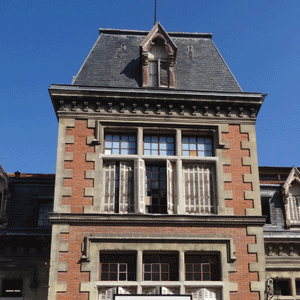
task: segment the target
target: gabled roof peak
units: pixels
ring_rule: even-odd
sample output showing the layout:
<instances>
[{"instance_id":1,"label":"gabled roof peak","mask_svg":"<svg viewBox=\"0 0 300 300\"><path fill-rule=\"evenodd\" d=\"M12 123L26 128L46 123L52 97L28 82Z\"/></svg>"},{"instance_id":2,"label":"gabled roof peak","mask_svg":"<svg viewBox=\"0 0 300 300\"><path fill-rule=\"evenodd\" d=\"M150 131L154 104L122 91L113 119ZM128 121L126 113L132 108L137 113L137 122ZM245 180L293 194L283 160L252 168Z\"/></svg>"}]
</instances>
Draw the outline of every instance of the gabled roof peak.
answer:
<instances>
[{"instance_id":1,"label":"gabled roof peak","mask_svg":"<svg viewBox=\"0 0 300 300\"><path fill-rule=\"evenodd\" d=\"M286 196L289 192L289 188L293 182L294 181L296 181L299 185L300 183L300 172L294 165L286 181L283 186L283 191Z\"/></svg>"},{"instance_id":2,"label":"gabled roof peak","mask_svg":"<svg viewBox=\"0 0 300 300\"><path fill-rule=\"evenodd\" d=\"M167 46L170 53L175 54L177 50L177 46L176 45L162 26L158 21L153 27L144 40L140 45L143 50L144 51L148 51L149 47L149 45L157 39L163 40L166 46Z\"/></svg>"}]
</instances>

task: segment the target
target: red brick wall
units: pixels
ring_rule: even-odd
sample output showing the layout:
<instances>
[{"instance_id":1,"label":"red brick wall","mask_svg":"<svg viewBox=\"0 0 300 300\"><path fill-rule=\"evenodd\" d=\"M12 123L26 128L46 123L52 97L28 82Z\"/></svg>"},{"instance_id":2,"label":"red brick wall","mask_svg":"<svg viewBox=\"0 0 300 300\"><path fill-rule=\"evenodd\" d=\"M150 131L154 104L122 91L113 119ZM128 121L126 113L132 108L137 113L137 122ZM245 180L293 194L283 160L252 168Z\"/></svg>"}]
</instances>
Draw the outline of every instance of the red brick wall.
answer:
<instances>
[{"instance_id":1,"label":"red brick wall","mask_svg":"<svg viewBox=\"0 0 300 300\"><path fill-rule=\"evenodd\" d=\"M230 166L224 166L224 173L230 173L232 177L232 182L224 182L224 190L231 190L233 194L233 200L226 200L225 203L226 207L234 207L234 215L245 215L246 208L253 208L253 200L245 200L245 191L252 191L252 183L245 183L243 179L243 174L250 174L251 170L250 166L243 166L242 161L242 157L249 157L249 149L243 150L241 147L242 141L248 141L249 139L248 134L244 134L240 133L240 125L229 125L229 133L222 133L222 139L230 142L230 149L223 149L223 157L230 157L231 161Z\"/></svg>"},{"instance_id":2,"label":"red brick wall","mask_svg":"<svg viewBox=\"0 0 300 300\"><path fill-rule=\"evenodd\" d=\"M88 136L94 135L94 129L87 129L87 120L76 120L74 128L67 128L66 135L74 135L74 144L66 144L65 149L66 152L73 152L73 161L65 161L65 169L73 169L73 177L70 179L64 179L64 187L72 187L72 197L63 197L62 202L63 205L71 205L71 212L75 213L82 212L85 205L92 205L92 197L84 197L84 187L93 187L93 179L85 179L85 171L94 169L94 162L86 162L86 153L94 153L94 147L86 144L86 140Z\"/></svg>"}]
</instances>

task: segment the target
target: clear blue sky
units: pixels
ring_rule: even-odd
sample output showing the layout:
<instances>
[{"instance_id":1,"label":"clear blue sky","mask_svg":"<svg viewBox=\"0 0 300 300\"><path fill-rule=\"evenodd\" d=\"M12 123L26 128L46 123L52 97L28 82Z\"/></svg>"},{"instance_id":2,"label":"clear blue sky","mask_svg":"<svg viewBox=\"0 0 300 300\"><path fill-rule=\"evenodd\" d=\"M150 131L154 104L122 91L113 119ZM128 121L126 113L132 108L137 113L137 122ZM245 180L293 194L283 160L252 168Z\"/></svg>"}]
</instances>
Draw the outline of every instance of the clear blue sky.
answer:
<instances>
[{"instance_id":1,"label":"clear blue sky","mask_svg":"<svg viewBox=\"0 0 300 300\"><path fill-rule=\"evenodd\" d=\"M70 84L72 76L76 74L97 38L99 28L108 28L149 30L153 27L154 11L154 0L102 0L94 1L42 0L14 1L2 0L0 7L0 96L1 103L0 114L0 161L6 172L41 173L55 173L55 168L58 125L48 92L48 87L53 83ZM167 31L198 32L206 32L213 33L213 40L244 91L268 93L258 116L257 132L259 166L300 166L299 158L300 146L299 129L300 89L300 0L157 0L157 19Z\"/></svg>"}]
</instances>

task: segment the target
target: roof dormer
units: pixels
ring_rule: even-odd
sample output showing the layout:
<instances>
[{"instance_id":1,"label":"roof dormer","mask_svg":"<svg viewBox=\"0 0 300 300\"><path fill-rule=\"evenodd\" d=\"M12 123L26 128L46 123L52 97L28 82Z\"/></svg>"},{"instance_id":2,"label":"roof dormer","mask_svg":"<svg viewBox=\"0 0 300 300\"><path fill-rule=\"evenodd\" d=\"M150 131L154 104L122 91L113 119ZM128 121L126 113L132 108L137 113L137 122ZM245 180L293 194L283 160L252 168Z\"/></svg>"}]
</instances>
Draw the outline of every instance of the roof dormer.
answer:
<instances>
[{"instance_id":1,"label":"roof dormer","mask_svg":"<svg viewBox=\"0 0 300 300\"><path fill-rule=\"evenodd\" d=\"M141 44L142 75L143 81L143 87L174 87L175 78L174 73L174 68L176 56L177 48L175 44L166 32L159 22L157 22Z\"/></svg>"},{"instance_id":2,"label":"roof dormer","mask_svg":"<svg viewBox=\"0 0 300 300\"><path fill-rule=\"evenodd\" d=\"M282 193L283 191L283 198L285 207L286 223L287 228L295 228L296 226L297 230L300 226L300 173L298 169L294 166L291 171L285 183L284 182Z\"/></svg>"}]
</instances>

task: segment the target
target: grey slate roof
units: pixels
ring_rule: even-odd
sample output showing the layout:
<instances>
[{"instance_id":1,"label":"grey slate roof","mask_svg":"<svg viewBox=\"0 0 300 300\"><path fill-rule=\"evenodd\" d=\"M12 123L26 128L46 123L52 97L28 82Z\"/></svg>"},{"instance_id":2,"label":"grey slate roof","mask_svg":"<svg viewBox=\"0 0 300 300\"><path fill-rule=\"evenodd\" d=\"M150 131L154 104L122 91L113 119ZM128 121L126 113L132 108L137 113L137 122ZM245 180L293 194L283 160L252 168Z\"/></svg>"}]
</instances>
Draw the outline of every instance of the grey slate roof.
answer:
<instances>
[{"instance_id":1,"label":"grey slate roof","mask_svg":"<svg viewBox=\"0 0 300 300\"><path fill-rule=\"evenodd\" d=\"M100 35L91 51L82 66L72 84L82 86L120 87L133 88L138 88L142 87L140 56L140 45L145 38L148 32L144 31L130 31L120 30L104 29L100 31ZM241 89L213 42L211 34L191 33L168 33L177 46L177 52L175 70L175 88L181 90L209 91L228 92L241 92Z\"/></svg>"}]
</instances>

